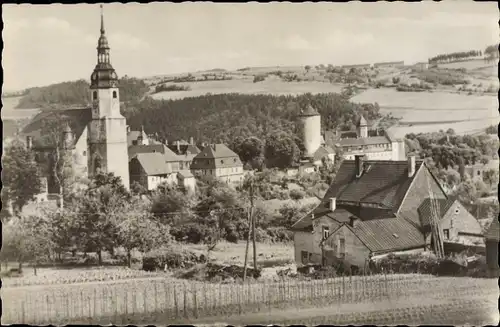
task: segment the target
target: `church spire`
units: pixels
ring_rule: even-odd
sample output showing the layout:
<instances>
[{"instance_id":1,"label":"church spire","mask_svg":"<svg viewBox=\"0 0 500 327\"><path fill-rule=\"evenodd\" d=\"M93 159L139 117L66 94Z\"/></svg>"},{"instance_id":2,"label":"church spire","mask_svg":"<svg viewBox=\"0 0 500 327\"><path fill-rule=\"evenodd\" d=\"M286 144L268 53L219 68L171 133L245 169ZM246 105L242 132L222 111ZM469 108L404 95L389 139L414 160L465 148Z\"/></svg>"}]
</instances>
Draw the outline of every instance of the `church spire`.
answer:
<instances>
[{"instance_id":1,"label":"church spire","mask_svg":"<svg viewBox=\"0 0 500 327\"><path fill-rule=\"evenodd\" d=\"M110 59L110 49L107 38L105 34L104 23L103 8L100 4L101 14L100 37L99 37L97 49L97 64L91 76L91 88L109 88L116 87L116 83L118 78L114 69L111 64Z\"/></svg>"},{"instance_id":2,"label":"church spire","mask_svg":"<svg viewBox=\"0 0 500 327\"><path fill-rule=\"evenodd\" d=\"M103 11L103 6L101 3L100 7L101 13L101 26L100 30L102 36L103 35L105 34L104 24Z\"/></svg>"}]
</instances>

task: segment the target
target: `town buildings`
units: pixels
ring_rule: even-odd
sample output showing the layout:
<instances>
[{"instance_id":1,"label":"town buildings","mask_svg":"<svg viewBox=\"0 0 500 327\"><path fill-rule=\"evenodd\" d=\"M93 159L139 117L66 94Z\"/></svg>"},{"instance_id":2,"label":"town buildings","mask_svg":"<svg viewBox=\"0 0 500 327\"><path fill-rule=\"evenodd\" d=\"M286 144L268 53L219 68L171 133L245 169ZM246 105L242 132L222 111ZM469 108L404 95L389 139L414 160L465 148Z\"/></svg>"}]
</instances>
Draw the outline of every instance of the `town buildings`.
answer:
<instances>
[{"instance_id":1,"label":"town buildings","mask_svg":"<svg viewBox=\"0 0 500 327\"><path fill-rule=\"evenodd\" d=\"M404 140L395 138L389 130L384 131L384 135L380 136L368 136L368 125L366 120L362 115L357 124L357 128L356 132L352 131L339 133L327 132L325 136L326 142L332 144L341 150L343 158L347 160L353 160L356 155L365 155L368 160L405 160L406 157Z\"/></svg>"},{"instance_id":2,"label":"town buildings","mask_svg":"<svg viewBox=\"0 0 500 327\"><path fill-rule=\"evenodd\" d=\"M417 71L424 71L428 69L429 69L429 64L426 62L418 62L413 65L413 69L415 69Z\"/></svg>"},{"instance_id":3,"label":"town buildings","mask_svg":"<svg viewBox=\"0 0 500 327\"><path fill-rule=\"evenodd\" d=\"M492 222L488 228L485 234L486 250L486 259L488 267L490 271L498 273L500 269L499 265L498 252L498 248L500 240L500 226L498 218L493 218Z\"/></svg>"},{"instance_id":4,"label":"town buildings","mask_svg":"<svg viewBox=\"0 0 500 327\"><path fill-rule=\"evenodd\" d=\"M362 268L369 260L392 253L412 253L424 251L430 248L430 213L428 202L430 197L428 184L434 196L441 204L440 226L445 235L445 243L456 243L466 246L470 244L481 245L481 230L478 221L456 201L450 200L435 178L424 163L412 156L403 161L367 160L359 154L354 161L348 160L343 162L333 182L321 202L316 208L296 222L292 227L294 234L295 258L298 265L315 264L331 265L341 261Z\"/></svg>"}]
</instances>

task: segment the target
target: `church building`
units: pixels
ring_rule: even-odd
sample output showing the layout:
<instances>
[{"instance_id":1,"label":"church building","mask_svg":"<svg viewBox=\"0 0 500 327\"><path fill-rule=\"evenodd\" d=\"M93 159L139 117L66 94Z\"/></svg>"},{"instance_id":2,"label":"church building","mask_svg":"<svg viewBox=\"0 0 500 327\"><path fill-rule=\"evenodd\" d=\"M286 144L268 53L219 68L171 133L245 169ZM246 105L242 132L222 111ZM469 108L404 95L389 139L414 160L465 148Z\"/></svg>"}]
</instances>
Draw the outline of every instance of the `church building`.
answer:
<instances>
[{"instance_id":1,"label":"church building","mask_svg":"<svg viewBox=\"0 0 500 327\"><path fill-rule=\"evenodd\" d=\"M129 186L128 147L126 119L120 114L120 96L118 86L118 77L111 63L110 56L110 49L105 31L103 14L101 10L101 25L97 48L97 63L91 75L89 92L90 96L90 106L68 107L49 110L44 110L33 118L21 133L25 137L27 147L34 151L39 162L48 157L56 148L69 150L72 155L72 160L74 167L80 174L92 178L98 171L111 173L121 178L123 184L128 190ZM50 168L45 171L47 182L46 193L59 193L59 188ZM49 168L53 164L49 158L47 161Z\"/></svg>"}]
</instances>

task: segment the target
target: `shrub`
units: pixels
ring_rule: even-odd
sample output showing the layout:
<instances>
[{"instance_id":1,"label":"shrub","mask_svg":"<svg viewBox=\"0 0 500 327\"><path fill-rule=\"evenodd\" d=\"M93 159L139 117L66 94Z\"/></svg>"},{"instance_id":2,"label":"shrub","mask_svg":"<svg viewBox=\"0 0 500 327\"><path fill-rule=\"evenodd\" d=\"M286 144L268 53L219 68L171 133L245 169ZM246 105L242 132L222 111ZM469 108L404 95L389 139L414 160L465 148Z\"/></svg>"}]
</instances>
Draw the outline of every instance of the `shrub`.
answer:
<instances>
[{"instance_id":1,"label":"shrub","mask_svg":"<svg viewBox=\"0 0 500 327\"><path fill-rule=\"evenodd\" d=\"M254 75L253 83L255 83L260 82L265 80L267 76L265 75L256 75L255 77Z\"/></svg>"},{"instance_id":2,"label":"shrub","mask_svg":"<svg viewBox=\"0 0 500 327\"><path fill-rule=\"evenodd\" d=\"M163 270L166 264L168 269L176 269L182 267L190 267L198 263L203 263L207 261L204 255L199 255L199 257L196 253L186 250L182 250L175 246L171 246L173 247L162 248L148 252L143 257L143 265L142 270L148 271Z\"/></svg>"},{"instance_id":3,"label":"shrub","mask_svg":"<svg viewBox=\"0 0 500 327\"><path fill-rule=\"evenodd\" d=\"M269 227L267 228L267 232L272 242L288 242L293 240L293 232L288 229L287 228L282 226L277 226L279 227Z\"/></svg>"},{"instance_id":4,"label":"shrub","mask_svg":"<svg viewBox=\"0 0 500 327\"><path fill-rule=\"evenodd\" d=\"M305 192L301 190L297 189L294 189L290 191L290 198L296 201L303 199L305 196Z\"/></svg>"}]
</instances>

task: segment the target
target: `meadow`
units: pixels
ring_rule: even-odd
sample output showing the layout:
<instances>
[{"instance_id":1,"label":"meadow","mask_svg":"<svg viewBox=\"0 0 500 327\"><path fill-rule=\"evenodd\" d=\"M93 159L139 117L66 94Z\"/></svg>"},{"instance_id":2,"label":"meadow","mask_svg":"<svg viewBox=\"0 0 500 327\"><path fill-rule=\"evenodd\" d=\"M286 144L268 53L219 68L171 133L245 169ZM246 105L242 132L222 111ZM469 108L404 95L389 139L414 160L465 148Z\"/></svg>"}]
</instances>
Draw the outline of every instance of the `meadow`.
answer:
<instances>
[{"instance_id":1,"label":"meadow","mask_svg":"<svg viewBox=\"0 0 500 327\"><path fill-rule=\"evenodd\" d=\"M187 97L197 97L208 93L215 94L230 93L253 94L293 95L308 93L316 94L319 93L340 93L342 86L329 83L312 81L302 82L285 82L278 78L270 77L261 82L253 83L253 77L241 78L231 80L209 81L175 83L177 84L190 87L191 89L187 91L176 91L155 93L152 97L156 99L181 99Z\"/></svg>"}]
</instances>

